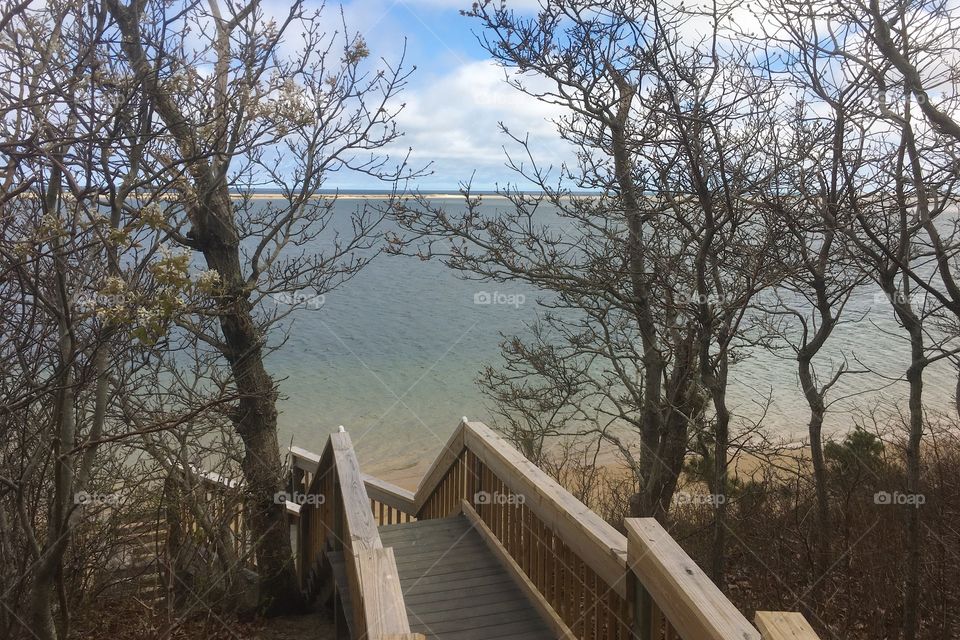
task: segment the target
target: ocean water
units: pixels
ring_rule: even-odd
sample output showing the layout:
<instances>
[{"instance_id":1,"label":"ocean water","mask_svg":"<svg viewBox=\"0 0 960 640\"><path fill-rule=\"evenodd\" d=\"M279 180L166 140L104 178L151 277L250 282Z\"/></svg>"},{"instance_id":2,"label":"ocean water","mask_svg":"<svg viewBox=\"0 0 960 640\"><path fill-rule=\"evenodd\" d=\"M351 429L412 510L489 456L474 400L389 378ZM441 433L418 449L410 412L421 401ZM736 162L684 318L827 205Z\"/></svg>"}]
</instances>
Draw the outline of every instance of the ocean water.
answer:
<instances>
[{"instance_id":1,"label":"ocean water","mask_svg":"<svg viewBox=\"0 0 960 640\"><path fill-rule=\"evenodd\" d=\"M268 368L279 381L281 442L320 451L328 434L341 425L351 434L364 470L412 487L463 416L490 422L490 411L475 382L482 367L500 363L499 345L505 335L524 334L539 311L535 300L543 294L528 286L463 280L439 262L382 254L352 280L325 296L322 306L295 312L284 328L290 334L286 343L269 357ZM882 404L887 411L905 408L905 383L893 381L904 373L909 350L888 303L868 289L849 304L850 317L865 315L861 323L839 326L820 362L824 370L845 356L852 369L873 369L876 373L844 377L831 394L834 403L825 430L840 434L853 426L853 409ZM742 425L759 418L772 436L794 441L804 438L807 408L798 386L794 360L758 349L731 370L730 404ZM943 362L928 369L926 376L927 402L933 408L950 411L957 374L951 364ZM337 203L336 217L346 221L357 203L346 200ZM504 202L490 199L483 206L495 209ZM443 204L457 208L461 203L453 198Z\"/></svg>"}]
</instances>

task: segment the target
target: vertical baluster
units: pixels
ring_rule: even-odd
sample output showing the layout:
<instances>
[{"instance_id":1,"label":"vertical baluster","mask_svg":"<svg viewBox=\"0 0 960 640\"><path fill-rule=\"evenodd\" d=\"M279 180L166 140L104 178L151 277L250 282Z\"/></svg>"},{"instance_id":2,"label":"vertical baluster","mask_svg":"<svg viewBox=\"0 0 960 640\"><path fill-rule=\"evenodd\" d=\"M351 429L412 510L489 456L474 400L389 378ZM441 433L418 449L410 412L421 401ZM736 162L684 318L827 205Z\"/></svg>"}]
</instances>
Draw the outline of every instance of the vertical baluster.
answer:
<instances>
[{"instance_id":1,"label":"vertical baluster","mask_svg":"<svg viewBox=\"0 0 960 640\"><path fill-rule=\"evenodd\" d=\"M585 566L578 556L574 554L574 563L575 599L576 597L575 610L576 622L574 626L574 631L578 637L584 637L585 633L586 623L585 617L586 613L586 601L587 595L585 587Z\"/></svg>"},{"instance_id":2,"label":"vertical baluster","mask_svg":"<svg viewBox=\"0 0 960 640\"><path fill-rule=\"evenodd\" d=\"M491 497L489 502L491 509L491 515L493 522L492 530L494 534L498 539L500 538L499 521L500 512L493 497L496 493L498 489L498 479L489 469L488 471L490 478L489 493Z\"/></svg>"},{"instance_id":3,"label":"vertical baluster","mask_svg":"<svg viewBox=\"0 0 960 640\"><path fill-rule=\"evenodd\" d=\"M535 514L532 515L534 524L533 534L536 551L536 581L542 593L546 588L545 563L545 526L542 520Z\"/></svg>"},{"instance_id":4,"label":"vertical baluster","mask_svg":"<svg viewBox=\"0 0 960 640\"><path fill-rule=\"evenodd\" d=\"M518 505L508 503L505 507L505 511L509 520L509 528L507 532L507 536L511 547L511 555L523 571L525 571L524 562L524 550L521 539L522 535L521 515L519 512Z\"/></svg>"},{"instance_id":5,"label":"vertical baluster","mask_svg":"<svg viewBox=\"0 0 960 640\"><path fill-rule=\"evenodd\" d=\"M516 522L514 526L514 543L517 549L517 553L524 561L520 563L524 573L529 574L529 542L527 538L526 525L526 509L521 504L514 504L512 510L512 516L516 518Z\"/></svg>"},{"instance_id":6,"label":"vertical baluster","mask_svg":"<svg viewBox=\"0 0 960 640\"><path fill-rule=\"evenodd\" d=\"M560 601L561 605L561 616L568 624L572 620L571 615L571 594L568 565L568 557L566 545L558 540L558 567L557 586L561 597Z\"/></svg>"},{"instance_id":7,"label":"vertical baluster","mask_svg":"<svg viewBox=\"0 0 960 640\"><path fill-rule=\"evenodd\" d=\"M555 566L556 560L552 530L545 534L545 543L544 541L545 550L546 588L548 596L548 600L555 606L557 599L557 592L555 586Z\"/></svg>"},{"instance_id":8,"label":"vertical baluster","mask_svg":"<svg viewBox=\"0 0 960 640\"><path fill-rule=\"evenodd\" d=\"M662 640L663 636L663 616L656 602L651 599L650 610L651 610L650 621L650 636L651 640Z\"/></svg>"},{"instance_id":9,"label":"vertical baluster","mask_svg":"<svg viewBox=\"0 0 960 640\"><path fill-rule=\"evenodd\" d=\"M505 538L508 534L507 526L510 515L510 506L507 499L505 497L508 490L502 479L499 482L499 488L498 493L501 503L502 522L501 525L501 539Z\"/></svg>"}]
</instances>

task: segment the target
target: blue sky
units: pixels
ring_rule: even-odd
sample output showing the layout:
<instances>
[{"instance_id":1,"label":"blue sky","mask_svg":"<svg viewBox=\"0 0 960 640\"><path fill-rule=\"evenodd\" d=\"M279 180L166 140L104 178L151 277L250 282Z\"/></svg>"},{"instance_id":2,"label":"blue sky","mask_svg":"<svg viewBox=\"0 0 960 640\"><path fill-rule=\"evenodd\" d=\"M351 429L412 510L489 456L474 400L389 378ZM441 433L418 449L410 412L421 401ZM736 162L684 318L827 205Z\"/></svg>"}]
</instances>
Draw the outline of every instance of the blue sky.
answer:
<instances>
[{"instance_id":1,"label":"blue sky","mask_svg":"<svg viewBox=\"0 0 960 640\"><path fill-rule=\"evenodd\" d=\"M516 147L497 128L500 120L516 133L529 133L538 151L538 156L555 163L569 153L554 133L549 119L558 113L556 108L543 105L503 83L504 70L493 64L476 39L477 21L460 15L460 10L469 7L470 0L352 0L341 4L348 27L362 33L374 58L398 59L406 40L407 64L417 67L401 100L408 105L398 121L405 134L396 149L413 148L414 162L432 162L433 175L420 179L419 187L424 190L451 190L474 174L473 183L477 189L491 189L497 184L517 181L519 177L505 167L504 145L516 152ZM366 177L341 174L329 186L343 188L378 188L383 186ZM324 8L328 20L339 20L340 5L331 3ZM515 0L510 4L521 11L537 6L530 0Z\"/></svg>"}]
</instances>

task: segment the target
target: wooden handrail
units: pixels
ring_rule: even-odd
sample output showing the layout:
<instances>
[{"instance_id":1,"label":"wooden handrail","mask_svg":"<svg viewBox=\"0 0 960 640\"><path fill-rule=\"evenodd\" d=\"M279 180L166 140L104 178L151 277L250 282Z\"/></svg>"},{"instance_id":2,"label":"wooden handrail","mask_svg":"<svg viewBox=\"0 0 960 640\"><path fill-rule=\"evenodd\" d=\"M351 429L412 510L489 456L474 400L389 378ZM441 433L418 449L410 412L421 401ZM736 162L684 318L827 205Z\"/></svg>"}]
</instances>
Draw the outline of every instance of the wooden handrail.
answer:
<instances>
[{"instance_id":1,"label":"wooden handrail","mask_svg":"<svg viewBox=\"0 0 960 640\"><path fill-rule=\"evenodd\" d=\"M803 615L797 612L767 611L759 611L755 613L754 622L764 640L819 640L819 637Z\"/></svg>"},{"instance_id":2,"label":"wooden handrail","mask_svg":"<svg viewBox=\"0 0 960 640\"><path fill-rule=\"evenodd\" d=\"M576 637L627 640L630 636L630 608L626 596L626 538L594 513L484 424L463 419L415 492L414 502L417 519L444 517L463 510L462 499L475 510L480 519L567 627Z\"/></svg>"},{"instance_id":3,"label":"wooden handrail","mask_svg":"<svg viewBox=\"0 0 960 640\"><path fill-rule=\"evenodd\" d=\"M337 480L338 499L343 510L344 524L343 533L347 538L340 541L355 553L365 549L381 549L382 545L376 523L369 508L369 498L366 493L359 466L349 435L345 432L331 434L330 443L334 458L334 469Z\"/></svg>"},{"instance_id":4,"label":"wooden handrail","mask_svg":"<svg viewBox=\"0 0 960 640\"><path fill-rule=\"evenodd\" d=\"M323 455L291 450L296 466L317 481L327 475L324 465L335 465L352 513L343 515L358 536L350 544L376 555L371 566L390 565L392 554L380 554L376 525L469 512L500 545L556 614L575 637L617 640L819 640L800 614L784 612L758 612L755 628L654 519L626 519L627 537L617 531L483 423L462 420L413 493L360 471L346 434L334 434ZM369 621L378 614L368 611L366 624L375 624L377 629L404 628L405 618L394 617L387 626ZM396 594L385 597L396 605L403 597ZM477 502L486 493L486 502Z\"/></svg>"},{"instance_id":5,"label":"wooden handrail","mask_svg":"<svg viewBox=\"0 0 960 640\"><path fill-rule=\"evenodd\" d=\"M485 425L479 422L464 423L465 446L481 458L486 465L517 494L524 496L524 505L534 511L569 546L601 576L622 597L626 592L623 578L627 557L627 542L625 537Z\"/></svg>"},{"instance_id":6,"label":"wooden handrail","mask_svg":"<svg viewBox=\"0 0 960 640\"><path fill-rule=\"evenodd\" d=\"M390 506L411 515L416 515L424 506L464 448L469 448L501 477L506 476L516 483L510 486L513 491L524 496L527 505L543 519L555 527L561 538L581 555L596 560L593 564L605 579L616 585L615 589L621 596L625 595L625 587L622 580L627 558L627 539L535 465L524 457L485 424L474 421L462 421L428 470L414 493L370 475L362 475L368 496L373 500ZM320 458L303 449L298 449L300 462ZM461 496L471 501L475 496Z\"/></svg>"},{"instance_id":7,"label":"wooden handrail","mask_svg":"<svg viewBox=\"0 0 960 640\"><path fill-rule=\"evenodd\" d=\"M294 466L309 472L314 473L320 461L321 456L308 450L292 445L289 449L293 465Z\"/></svg>"},{"instance_id":8,"label":"wooden handrail","mask_svg":"<svg viewBox=\"0 0 960 640\"><path fill-rule=\"evenodd\" d=\"M412 514L416 513L415 500L415 494L396 485L367 474L362 475L368 496L372 500L389 506L402 512Z\"/></svg>"},{"instance_id":9,"label":"wooden handrail","mask_svg":"<svg viewBox=\"0 0 960 640\"><path fill-rule=\"evenodd\" d=\"M313 568L327 551L342 552L346 567L347 585L353 610L354 633L356 637L377 640L392 637L413 639L422 637L411 633L399 581L399 577L392 549L384 549L379 534L378 527L370 508L370 501L349 435L343 431L330 435L326 448L320 456L293 455L308 465L316 460L316 466L301 469L313 475L306 492L306 499L300 510L299 561L301 576Z\"/></svg>"},{"instance_id":10,"label":"wooden handrail","mask_svg":"<svg viewBox=\"0 0 960 640\"><path fill-rule=\"evenodd\" d=\"M398 575L396 562L392 548L380 548L360 551L356 554L359 579L361 584L363 613L365 621L366 637L379 639L393 635L411 634L407 613Z\"/></svg>"},{"instance_id":11,"label":"wooden handrail","mask_svg":"<svg viewBox=\"0 0 960 640\"><path fill-rule=\"evenodd\" d=\"M473 503L478 492L509 492L513 500L522 500L522 505L474 505L496 535L511 537L504 547L538 586L551 593L545 595L550 603L573 629L591 628L597 637L626 640L629 635L629 605L626 598L627 539L485 425L463 419L426 473L414 493L370 476L363 476L368 497L373 499L373 510L384 505L403 514L407 519L440 517L461 511L461 499ZM404 521L380 517L381 524ZM309 456L299 455L299 460L310 460ZM573 583L562 587L564 581Z\"/></svg>"},{"instance_id":12,"label":"wooden handrail","mask_svg":"<svg viewBox=\"0 0 960 640\"><path fill-rule=\"evenodd\" d=\"M629 518L625 520L628 535L630 569L642 588L653 600L650 612L638 617L635 623L640 632L651 630L649 637L660 637L656 632L667 622L682 638L692 640L760 640L760 634L658 522L652 518Z\"/></svg>"}]
</instances>

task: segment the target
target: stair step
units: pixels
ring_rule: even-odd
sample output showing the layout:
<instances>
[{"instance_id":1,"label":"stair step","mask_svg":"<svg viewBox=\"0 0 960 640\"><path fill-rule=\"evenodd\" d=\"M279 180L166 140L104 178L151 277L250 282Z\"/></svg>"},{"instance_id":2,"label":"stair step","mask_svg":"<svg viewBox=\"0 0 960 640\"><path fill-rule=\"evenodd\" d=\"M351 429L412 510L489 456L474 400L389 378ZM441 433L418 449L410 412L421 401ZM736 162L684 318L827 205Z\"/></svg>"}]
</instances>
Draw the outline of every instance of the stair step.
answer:
<instances>
[{"instance_id":1,"label":"stair step","mask_svg":"<svg viewBox=\"0 0 960 640\"><path fill-rule=\"evenodd\" d=\"M393 548L412 632L423 633L430 640L486 640L496 638L521 638L525 640L548 640L553 637L544 620L498 559L491 553L483 539L464 515L382 526L378 529L383 546Z\"/></svg>"}]
</instances>

